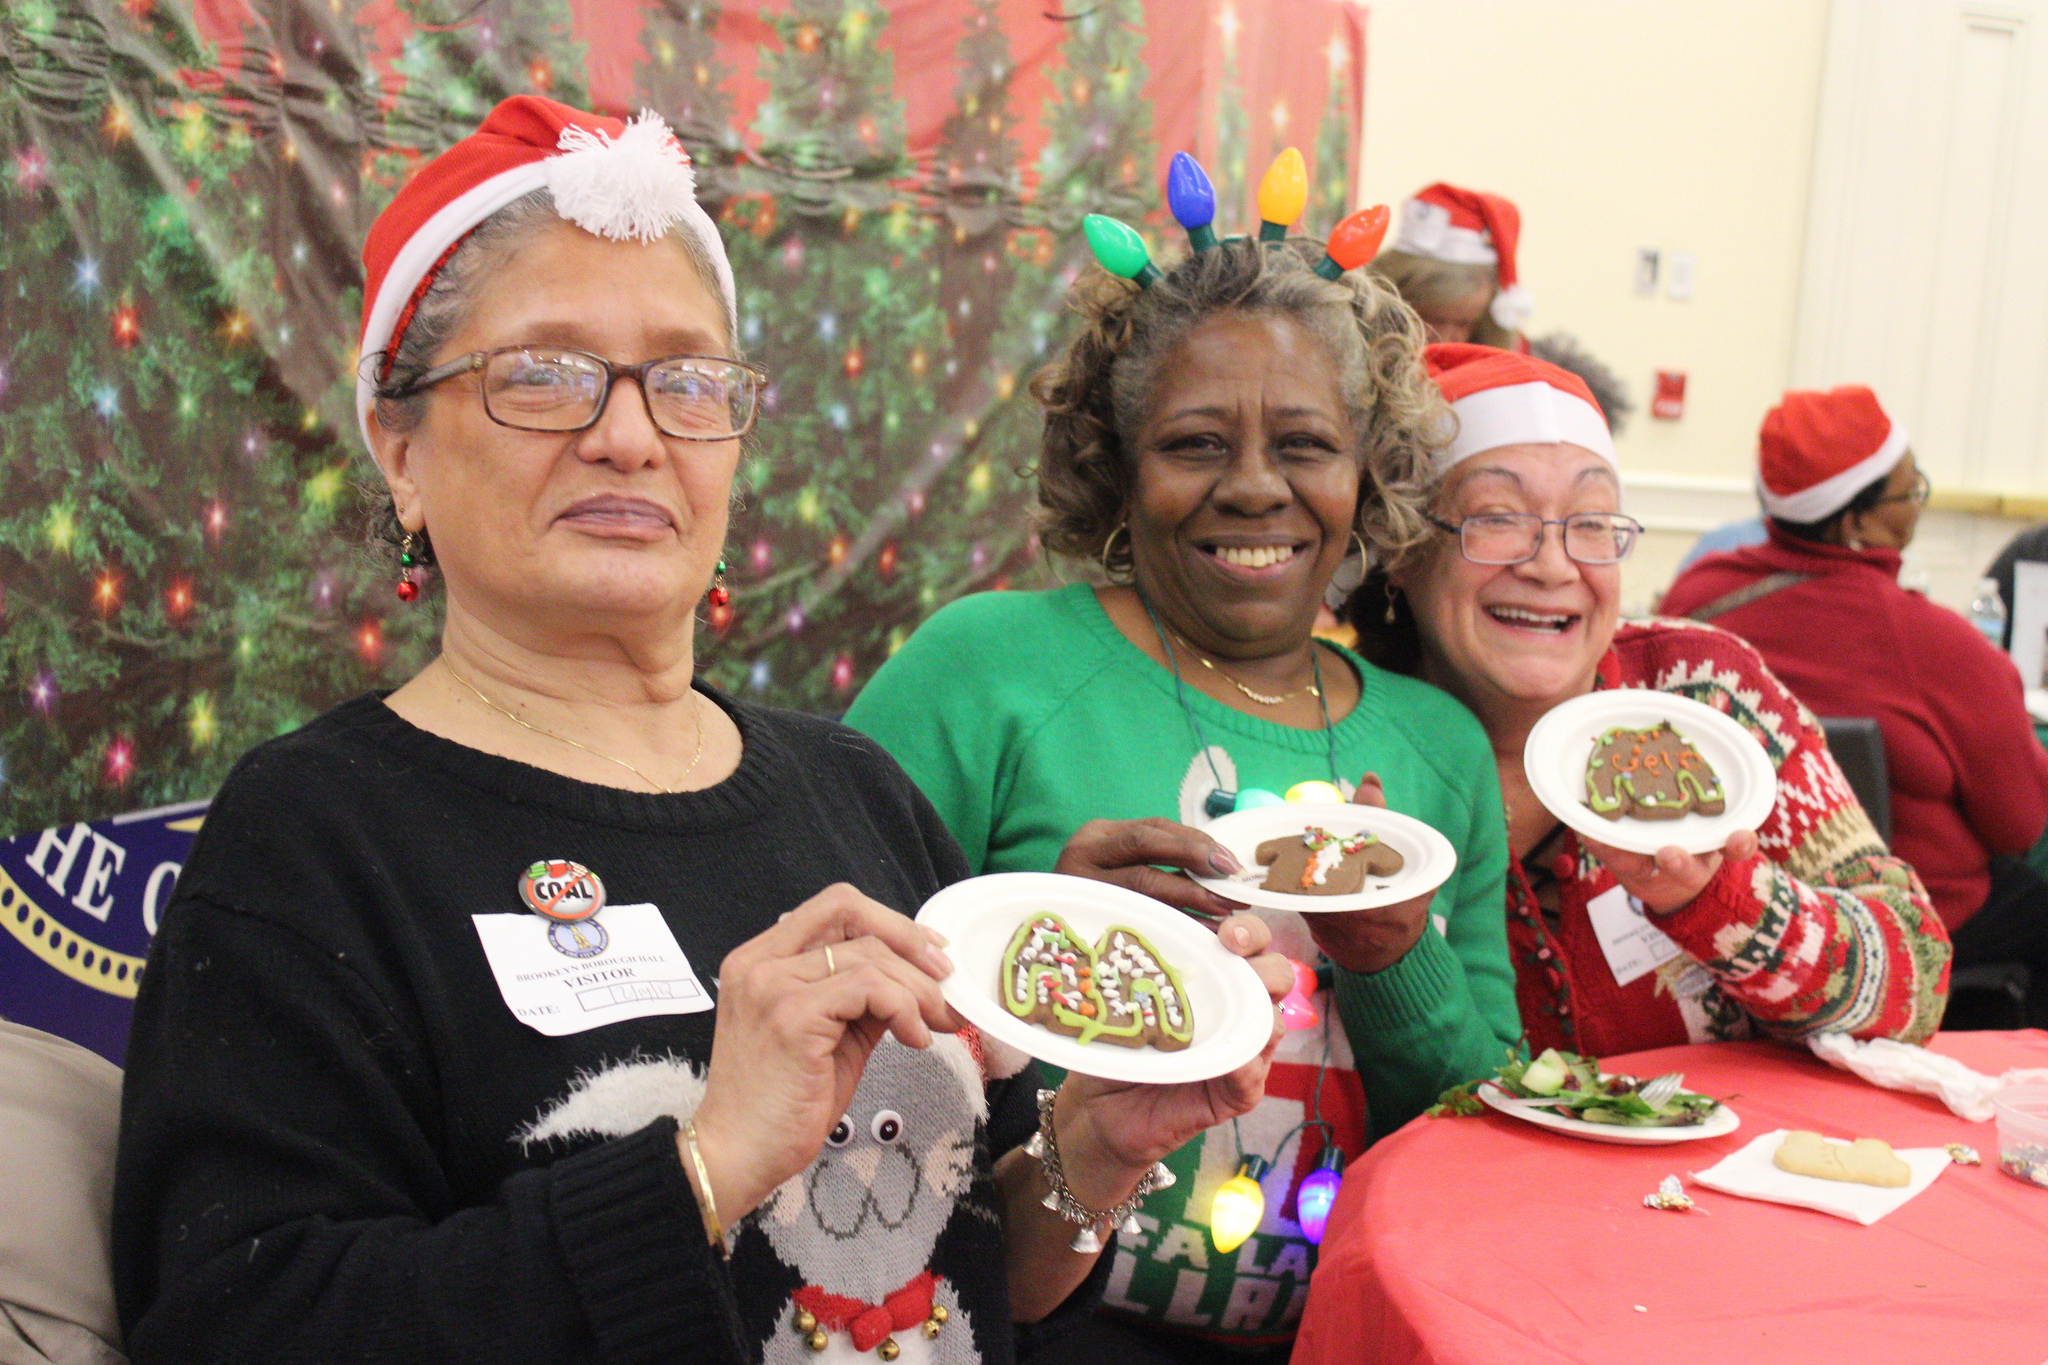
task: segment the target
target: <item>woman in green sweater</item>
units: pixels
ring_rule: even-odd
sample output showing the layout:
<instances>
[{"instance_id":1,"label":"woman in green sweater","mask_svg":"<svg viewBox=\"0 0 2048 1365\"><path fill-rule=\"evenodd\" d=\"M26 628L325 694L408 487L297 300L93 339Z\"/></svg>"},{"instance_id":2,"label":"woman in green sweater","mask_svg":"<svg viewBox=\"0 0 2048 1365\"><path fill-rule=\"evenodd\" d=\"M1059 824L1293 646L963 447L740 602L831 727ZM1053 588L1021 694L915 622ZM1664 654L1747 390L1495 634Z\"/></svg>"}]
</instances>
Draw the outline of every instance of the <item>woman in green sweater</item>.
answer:
<instances>
[{"instance_id":1,"label":"woman in green sweater","mask_svg":"<svg viewBox=\"0 0 2048 1365\"><path fill-rule=\"evenodd\" d=\"M978 873L1056 868L1075 831L1094 820L1094 862L1130 864L1143 889L1200 912L1231 908L1190 881L1150 871L1149 863L1237 871L1222 846L1186 828L1208 821L1211 793L1324 780L1434 825L1457 847L1459 867L1433 897L1353 915L1266 912L1278 950L1321 969L1320 1025L1287 1035L1259 1108L1170 1159L1181 1182L1147 1202L1141 1234L1120 1237L1097 1339L1072 1344L1072 1359L1197 1360L1226 1343L1283 1357L1304 1299L1314 1252L1296 1220L1293 1189L1330 1139L1348 1155L1417 1114L1447 1085L1490 1072L1519 1033L1502 911L1505 850L1499 790L1482 730L1456 702L1310 635L1320 604L1355 537L1384 553L1412 543L1426 530L1412 492L1428 468L1441 412L1420 367L1415 315L1361 270L1330 282L1311 270L1321 251L1296 240L1276 249L1235 238L1196 254L1146 287L1093 271L1073 291L1083 328L1035 388L1047 411L1039 480L1049 548L1103 565L1107 586L973 596L939 611L871 681L846 719L881 742L930 797ZM1211 1195L1249 1154L1271 1161L1259 1231L1231 1256L1218 1253L1207 1228Z\"/></svg>"}]
</instances>

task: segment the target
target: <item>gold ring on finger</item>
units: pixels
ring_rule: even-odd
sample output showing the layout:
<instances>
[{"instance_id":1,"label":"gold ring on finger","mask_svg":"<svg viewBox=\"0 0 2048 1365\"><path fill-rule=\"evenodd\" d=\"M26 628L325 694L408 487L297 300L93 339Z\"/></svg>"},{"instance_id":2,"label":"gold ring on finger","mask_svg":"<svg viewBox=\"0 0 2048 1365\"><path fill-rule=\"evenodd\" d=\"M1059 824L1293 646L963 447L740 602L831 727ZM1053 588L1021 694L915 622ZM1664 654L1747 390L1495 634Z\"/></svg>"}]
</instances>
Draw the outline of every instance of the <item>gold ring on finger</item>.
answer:
<instances>
[{"instance_id":1,"label":"gold ring on finger","mask_svg":"<svg viewBox=\"0 0 2048 1365\"><path fill-rule=\"evenodd\" d=\"M828 944L823 946L823 950L827 967L827 977L836 973L836 966L832 946Z\"/></svg>"}]
</instances>

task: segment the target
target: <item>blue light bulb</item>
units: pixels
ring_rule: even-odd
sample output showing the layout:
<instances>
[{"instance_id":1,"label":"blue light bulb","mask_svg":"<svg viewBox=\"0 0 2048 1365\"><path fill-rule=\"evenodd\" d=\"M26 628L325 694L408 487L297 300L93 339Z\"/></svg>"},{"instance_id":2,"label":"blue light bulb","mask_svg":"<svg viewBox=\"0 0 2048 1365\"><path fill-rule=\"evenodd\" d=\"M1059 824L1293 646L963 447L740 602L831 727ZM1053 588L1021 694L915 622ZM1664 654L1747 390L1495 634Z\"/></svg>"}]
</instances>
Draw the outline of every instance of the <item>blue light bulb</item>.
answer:
<instances>
[{"instance_id":1,"label":"blue light bulb","mask_svg":"<svg viewBox=\"0 0 2048 1365\"><path fill-rule=\"evenodd\" d=\"M1207 250L1218 242L1212 227L1215 211L1215 191L1209 177L1196 160L1186 152L1179 152L1172 159L1167 178L1167 197L1172 214L1189 235L1191 245L1197 251Z\"/></svg>"},{"instance_id":2,"label":"blue light bulb","mask_svg":"<svg viewBox=\"0 0 2048 1365\"><path fill-rule=\"evenodd\" d=\"M1344 1159L1343 1151L1333 1146L1326 1146L1318 1158L1316 1168L1305 1177L1296 1191L1296 1207L1297 1219L1305 1237L1313 1244L1320 1245L1326 1231L1327 1221L1342 1182L1341 1166Z\"/></svg>"}]
</instances>

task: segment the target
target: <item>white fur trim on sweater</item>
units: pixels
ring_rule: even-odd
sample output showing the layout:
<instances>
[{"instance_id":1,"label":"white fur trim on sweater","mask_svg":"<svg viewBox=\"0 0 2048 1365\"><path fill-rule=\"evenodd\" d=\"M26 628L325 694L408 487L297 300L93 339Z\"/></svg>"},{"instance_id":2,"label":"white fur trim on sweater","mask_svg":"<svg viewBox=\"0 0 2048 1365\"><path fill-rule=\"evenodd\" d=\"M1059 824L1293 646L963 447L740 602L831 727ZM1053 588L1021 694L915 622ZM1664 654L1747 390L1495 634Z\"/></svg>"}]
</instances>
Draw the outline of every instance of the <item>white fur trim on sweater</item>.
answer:
<instances>
[{"instance_id":1,"label":"white fur trim on sweater","mask_svg":"<svg viewBox=\"0 0 2048 1365\"><path fill-rule=\"evenodd\" d=\"M1613 464L1617 463L1612 437L1598 410L1579 398L1538 380L1525 383L1488 388L1465 396L1451 405L1460 425L1456 437L1437 459L1441 471L1484 451L1508 445L1566 443L1582 447Z\"/></svg>"},{"instance_id":2,"label":"white fur trim on sweater","mask_svg":"<svg viewBox=\"0 0 2048 1365\"><path fill-rule=\"evenodd\" d=\"M1884 441L1876 451L1854 465L1811 487L1785 495L1774 494L1758 480L1758 493L1764 512L1775 519L1798 523L1818 522L1846 506L1863 488L1890 472L1904 456L1909 441L1902 425L1894 422Z\"/></svg>"},{"instance_id":3,"label":"white fur trim on sweater","mask_svg":"<svg viewBox=\"0 0 2048 1365\"><path fill-rule=\"evenodd\" d=\"M693 1116L703 1097L706 1082L701 1071L681 1059L667 1056L618 1063L593 1074L578 1075L567 1095L553 1104L533 1122L513 1135L523 1148L552 1139L567 1139L579 1136L618 1137L636 1132L664 1115L680 1122Z\"/></svg>"}]
</instances>

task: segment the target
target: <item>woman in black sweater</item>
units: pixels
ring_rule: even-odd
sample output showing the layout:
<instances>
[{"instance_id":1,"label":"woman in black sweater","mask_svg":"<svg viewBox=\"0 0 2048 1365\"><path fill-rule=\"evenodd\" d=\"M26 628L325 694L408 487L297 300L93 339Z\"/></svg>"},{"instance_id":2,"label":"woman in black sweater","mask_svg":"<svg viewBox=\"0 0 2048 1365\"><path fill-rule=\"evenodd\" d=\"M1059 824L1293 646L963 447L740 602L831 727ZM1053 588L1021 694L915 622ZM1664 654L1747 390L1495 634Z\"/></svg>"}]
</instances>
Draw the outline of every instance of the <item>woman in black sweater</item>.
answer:
<instances>
[{"instance_id":1,"label":"woman in black sweater","mask_svg":"<svg viewBox=\"0 0 2048 1365\"><path fill-rule=\"evenodd\" d=\"M762 375L732 358L734 287L716 232L694 200L687 158L652 115L627 126L522 96L416 175L371 229L359 413L390 492L406 601L435 563L448 591L442 655L395 693L352 702L247 756L217 797L163 924L137 1006L116 1198L116 1277L129 1350L136 1362L1010 1360L1017 1328L1085 1308L1097 1257L1069 1242L1143 1189L1156 1159L1259 1099L1269 1054L1208 1083L1140 1088L1069 1077L1041 1118L1029 1065L961 1029L940 993L945 945L906 916L966 869L929 805L876 745L834 724L742 704L693 680L692 618L718 563L741 436L751 427ZM1139 843L1082 862L1150 863L1200 854ZM1234 952L1260 952L1264 927L1243 919L1221 930ZM1020 1146L1035 1129L1053 1139L1057 1164ZM1262 978L1284 991L1285 964L1259 958ZM1042 1204L1059 1179L1068 1217Z\"/></svg>"}]
</instances>

